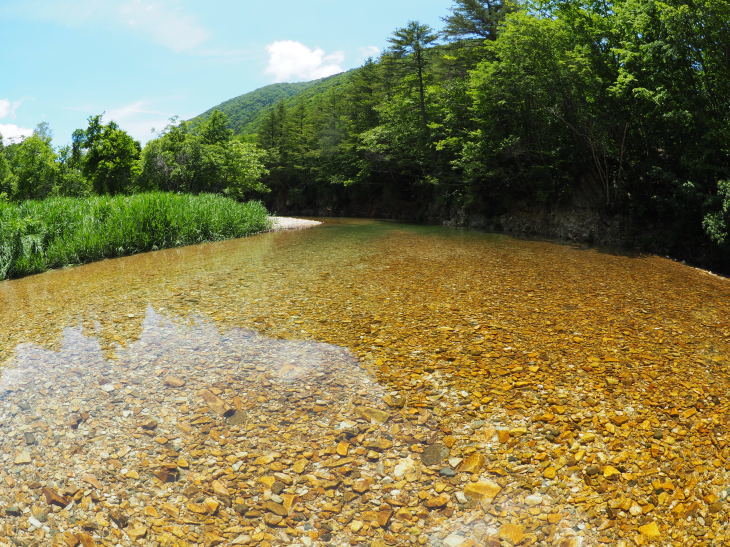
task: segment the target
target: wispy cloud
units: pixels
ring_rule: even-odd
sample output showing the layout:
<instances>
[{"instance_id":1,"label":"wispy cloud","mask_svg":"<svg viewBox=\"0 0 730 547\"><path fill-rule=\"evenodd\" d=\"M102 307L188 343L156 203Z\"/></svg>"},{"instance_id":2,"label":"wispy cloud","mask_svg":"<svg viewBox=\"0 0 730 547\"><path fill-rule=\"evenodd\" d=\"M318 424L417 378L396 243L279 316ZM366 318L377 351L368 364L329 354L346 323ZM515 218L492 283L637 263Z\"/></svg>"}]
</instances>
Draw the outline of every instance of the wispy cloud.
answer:
<instances>
[{"instance_id":1,"label":"wispy cloud","mask_svg":"<svg viewBox=\"0 0 730 547\"><path fill-rule=\"evenodd\" d=\"M311 49L298 41L285 40L271 43L266 47L269 57L265 72L273 77L275 82L281 82L289 80L310 80L324 77L345 71L342 66L345 59L344 53L338 52L328 54L320 48Z\"/></svg>"},{"instance_id":2,"label":"wispy cloud","mask_svg":"<svg viewBox=\"0 0 730 547\"><path fill-rule=\"evenodd\" d=\"M76 27L93 24L126 28L176 52L190 51L200 46L208 40L210 33L196 17L186 12L177 0L26 0L15 5L0 7L0 15L12 15L37 19L49 20L67 26Z\"/></svg>"},{"instance_id":3,"label":"wispy cloud","mask_svg":"<svg viewBox=\"0 0 730 547\"><path fill-rule=\"evenodd\" d=\"M108 111L103 116L106 121L114 121L134 138L142 142L143 144L155 136L153 131L159 131L168 125L169 121L173 114L156 109L152 107L152 102L148 100L139 100L128 104L119 106Z\"/></svg>"},{"instance_id":4,"label":"wispy cloud","mask_svg":"<svg viewBox=\"0 0 730 547\"><path fill-rule=\"evenodd\" d=\"M180 6L168 0L151 1L147 0L129 0L122 3L118 8L118 12L128 27L147 36L164 46L178 52L192 50L206 42L210 35L208 31L191 15L184 12Z\"/></svg>"},{"instance_id":5,"label":"wispy cloud","mask_svg":"<svg viewBox=\"0 0 730 547\"><path fill-rule=\"evenodd\" d=\"M380 55L381 51L379 47L370 45L372 46L368 46L360 48L358 52L360 56L361 61L364 61L370 58L376 59Z\"/></svg>"}]
</instances>

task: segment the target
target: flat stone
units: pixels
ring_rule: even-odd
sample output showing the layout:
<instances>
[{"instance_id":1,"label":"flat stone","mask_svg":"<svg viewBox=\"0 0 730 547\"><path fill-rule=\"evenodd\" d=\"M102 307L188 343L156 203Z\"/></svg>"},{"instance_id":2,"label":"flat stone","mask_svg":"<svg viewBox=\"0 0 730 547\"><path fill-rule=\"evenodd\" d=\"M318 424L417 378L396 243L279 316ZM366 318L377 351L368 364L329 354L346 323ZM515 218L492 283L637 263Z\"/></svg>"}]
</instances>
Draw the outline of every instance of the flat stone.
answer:
<instances>
[{"instance_id":1,"label":"flat stone","mask_svg":"<svg viewBox=\"0 0 730 547\"><path fill-rule=\"evenodd\" d=\"M381 425L387 422L390 416L387 412L378 409L367 407L361 407L357 409L358 414L373 424Z\"/></svg>"},{"instance_id":2,"label":"flat stone","mask_svg":"<svg viewBox=\"0 0 730 547\"><path fill-rule=\"evenodd\" d=\"M176 388L183 387L186 383L186 381L178 376L172 375L168 375L163 378L163 382L165 386Z\"/></svg>"},{"instance_id":3,"label":"flat stone","mask_svg":"<svg viewBox=\"0 0 730 547\"><path fill-rule=\"evenodd\" d=\"M525 530L523 526L514 524L505 524L500 527L499 532L499 537L510 542L514 545L518 545L525 537Z\"/></svg>"},{"instance_id":4,"label":"flat stone","mask_svg":"<svg viewBox=\"0 0 730 547\"><path fill-rule=\"evenodd\" d=\"M428 466L439 465L444 459L448 457L450 451L446 446L440 443L434 443L426 448L421 454L421 459L424 465Z\"/></svg>"},{"instance_id":5,"label":"flat stone","mask_svg":"<svg viewBox=\"0 0 730 547\"><path fill-rule=\"evenodd\" d=\"M450 496L446 494L442 494L435 497L428 498L425 503L426 507L431 508L431 509L444 507L450 500Z\"/></svg>"},{"instance_id":6,"label":"flat stone","mask_svg":"<svg viewBox=\"0 0 730 547\"><path fill-rule=\"evenodd\" d=\"M482 469L485 464L486 460L485 456L479 452L475 452L469 456L459 465L458 470L459 472L474 473L478 473Z\"/></svg>"},{"instance_id":7,"label":"flat stone","mask_svg":"<svg viewBox=\"0 0 730 547\"><path fill-rule=\"evenodd\" d=\"M642 526L638 529L641 534L646 537L650 539L654 539L661 536L661 533L657 523L656 522L652 522Z\"/></svg>"},{"instance_id":8,"label":"flat stone","mask_svg":"<svg viewBox=\"0 0 730 547\"><path fill-rule=\"evenodd\" d=\"M55 489L48 487L44 487L42 490L42 494L43 494L48 505L55 505L64 509L70 502L67 498L58 493Z\"/></svg>"},{"instance_id":9,"label":"flat stone","mask_svg":"<svg viewBox=\"0 0 730 547\"><path fill-rule=\"evenodd\" d=\"M32 460L30 450L26 448L19 451L16 455L14 461L15 465L22 465L31 463Z\"/></svg>"},{"instance_id":10,"label":"flat stone","mask_svg":"<svg viewBox=\"0 0 730 547\"><path fill-rule=\"evenodd\" d=\"M481 482L470 483L464 488L463 492L466 497L479 501L491 502L501 492L502 488L500 485L491 481L479 481Z\"/></svg>"}]
</instances>

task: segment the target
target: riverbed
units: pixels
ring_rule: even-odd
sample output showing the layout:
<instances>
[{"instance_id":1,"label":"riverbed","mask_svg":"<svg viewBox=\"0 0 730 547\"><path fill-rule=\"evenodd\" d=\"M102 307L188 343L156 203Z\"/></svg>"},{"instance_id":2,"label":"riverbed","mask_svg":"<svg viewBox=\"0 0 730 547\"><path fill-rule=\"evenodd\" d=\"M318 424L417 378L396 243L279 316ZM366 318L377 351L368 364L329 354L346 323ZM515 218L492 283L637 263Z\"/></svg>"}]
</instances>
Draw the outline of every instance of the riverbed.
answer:
<instances>
[{"instance_id":1,"label":"riverbed","mask_svg":"<svg viewBox=\"0 0 730 547\"><path fill-rule=\"evenodd\" d=\"M451 229L362 220L327 219L322 226L127 257L0 283L0 543L95 545L486 545L535 544L720 545L730 540L730 398L730 281L659 257L630 256L580 247Z\"/></svg>"}]
</instances>

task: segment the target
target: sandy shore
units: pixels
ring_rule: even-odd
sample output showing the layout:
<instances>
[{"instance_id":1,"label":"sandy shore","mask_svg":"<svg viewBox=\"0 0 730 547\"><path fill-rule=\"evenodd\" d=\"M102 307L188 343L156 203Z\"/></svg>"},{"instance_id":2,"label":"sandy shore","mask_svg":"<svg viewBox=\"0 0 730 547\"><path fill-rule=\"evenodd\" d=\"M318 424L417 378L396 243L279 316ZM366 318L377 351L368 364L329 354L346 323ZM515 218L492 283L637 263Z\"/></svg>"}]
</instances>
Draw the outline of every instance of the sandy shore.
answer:
<instances>
[{"instance_id":1,"label":"sandy shore","mask_svg":"<svg viewBox=\"0 0 730 547\"><path fill-rule=\"evenodd\" d=\"M293 230L313 227L322 224L321 222L317 221L301 219L289 217L280 217L272 216L270 218L273 223L271 231Z\"/></svg>"}]
</instances>

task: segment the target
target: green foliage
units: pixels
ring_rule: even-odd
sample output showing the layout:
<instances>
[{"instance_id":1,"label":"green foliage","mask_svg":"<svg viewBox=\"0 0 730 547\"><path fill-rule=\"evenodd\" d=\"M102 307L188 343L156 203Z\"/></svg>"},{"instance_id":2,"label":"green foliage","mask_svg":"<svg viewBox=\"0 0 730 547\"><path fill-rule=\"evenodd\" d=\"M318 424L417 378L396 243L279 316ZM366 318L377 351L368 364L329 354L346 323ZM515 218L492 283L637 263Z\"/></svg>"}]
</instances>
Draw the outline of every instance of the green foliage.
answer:
<instances>
[{"instance_id":1,"label":"green foliage","mask_svg":"<svg viewBox=\"0 0 730 547\"><path fill-rule=\"evenodd\" d=\"M588 209L598 218L618 220L625 243L730 270L724 186L716 183L730 179L730 1L624 0L609 3L580 0L539 0L535 2L455 0L441 33L449 42L438 45L435 32L415 21L393 32L389 49L379 58L356 70L313 83L305 90L260 109L236 137L248 143L254 140L267 151L265 183L272 189L266 200L276 210L300 213L389 216L422 221L474 217L498 219L501 214L519 211L551 213L565 209Z\"/></svg>"},{"instance_id":2,"label":"green foliage","mask_svg":"<svg viewBox=\"0 0 730 547\"><path fill-rule=\"evenodd\" d=\"M164 193L146 193L129 196L100 196L82 199L76 198L52 198L41 201L25 201L19 204L4 203L0 201L0 278L18 277L64 266L157 249L244 236L270 228L266 209L258 202L240 203L225 197L210 195L193 196Z\"/></svg>"},{"instance_id":3,"label":"green foliage","mask_svg":"<svg viewBox=\"0 0 730 547\"><path fill-rule=\"evenodd\" d=\"M58 178L58 167L55 162L56 156L49 139L35 133L21 142L7 147L5 153L9 159L13 177L9 184L10 196L16 200L21 200L35 198L43 198L51 195Z\"/></svg>"},{"instance_id":4,"label":"green foliage","mask_svg":"<svg viewBox=\"0 0 730 547\"><path fill-rule=\"evenodd\" d=\"M517 4L511 0L455 0L450 15L443 19L445 26L441 33L447 38L453 39L476 38L495 40L500 25L508 14L517 10Z\"/></svg>"},{"instance_id":5,"label":"green foliage","mask_svg":"<svg viewBox=\"0 0 730 547\"><path fill-rule=\"evenodd\" d=\"M723 181L719 181L717 185L717 192L720 205L719 210L715 212L709 213L704 218L703 225L709 237L719 245L721 245L727 242L730 229L730 179Z\"/></svg>"},{"instance_id":6,"label":"green foliage","mask_svg":"<svg viewBox=\"0 0 730 547\"><path fill-rule=\"evenodd\" d=\"M237 133L249 131L250 125L261 113L280 102L291 98L306 92L309 88L317 87L333 77L308 82L286 83L272 84L221 103L202 114L190 120L193 127L197 127L210 117L214 112L219 111L226 115L229 120L228 127Z\"/></svg>"},{"instance_id":7,"label":"green foliage","mask_svg":"<svg viewBox=\"0 0 730 547\"><path fill-rule=\"evenodd\" d=\"M148 142L141 155L137 187L144 189L199 193L204 192L223 193L241 200L252 193L262 193L268 191L261 181L262 177L268 173L264 165L265 152L254 144L233 140L225 114L216 112L197 128L191 129L188 123L171 124L159 138Z\"/></svg>"},{"instance_id":8,"label":"green foliage","mask_svg":"<svg viewBox=\"0 0 730 547\"><path fill-rule=\"evenodd\" d=\"M88 118L89 126L82 134L74 134L74 140L78 149L85 152L79 159L83 173L92 183L94 190L97 194L110 194L129 193L133 188L134 170L141 151L140 144L132 138L114 122L103 124L101 120L101 114Z\"/></svg>"}]
</instances>

